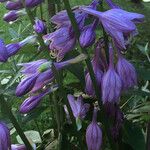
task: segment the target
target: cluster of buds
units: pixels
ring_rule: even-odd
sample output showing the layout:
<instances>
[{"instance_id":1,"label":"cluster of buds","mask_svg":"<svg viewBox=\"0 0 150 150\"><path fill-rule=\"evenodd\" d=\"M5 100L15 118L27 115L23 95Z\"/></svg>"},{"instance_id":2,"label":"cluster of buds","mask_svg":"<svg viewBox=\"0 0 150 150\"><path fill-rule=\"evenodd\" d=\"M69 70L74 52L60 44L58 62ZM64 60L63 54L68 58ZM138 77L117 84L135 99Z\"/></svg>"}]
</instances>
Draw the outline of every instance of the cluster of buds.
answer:
<instances>
[{"instance_id":1,"label":"cluster of buds","mask_svg":"<svg viewBox=\"0 0 150 150\"><path fill-rule=\"evenodd\" d=\"M37 6L43 2L43 0L25 0L24 2L21 0L12 1L4 0L0 0L0 2L5 3L6 3L5 5L7 10L9 10L9 12L5 14L3 18L6 22L10 22L15 21L21 16L26 14L24 7L25 8L33 8Z\"/></svg>"}]
</instances>

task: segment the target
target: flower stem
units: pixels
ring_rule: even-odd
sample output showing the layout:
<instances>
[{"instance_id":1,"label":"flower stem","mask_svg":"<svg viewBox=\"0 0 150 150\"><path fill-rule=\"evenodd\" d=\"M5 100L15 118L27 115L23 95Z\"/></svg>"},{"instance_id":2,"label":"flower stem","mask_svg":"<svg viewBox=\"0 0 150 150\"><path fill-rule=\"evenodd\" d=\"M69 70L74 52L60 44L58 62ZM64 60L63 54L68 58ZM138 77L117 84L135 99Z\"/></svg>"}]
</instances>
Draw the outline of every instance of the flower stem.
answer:
<instances>
[{"instance_id":1,"label":"flower stem","mask_svg":"<svg viewBox=\"0 0 150 150\"><path fill-rule=\"evenodd\" d=\"M27 138L24 133L16 119L11 110L11 108L10 108L5 100L3 95L1 93L0 98L0 102L2 106L4 109L5 111L6 109L6 114L7 114L10 120L14 126L18 134L19 135L26 146L27 150L33 150L33 149Z\"/></svg>"},{"instance_id":2,"label":"flower stem","mask_svg":"<svg viewBox=\"0 0 150 150\"><path fill-rule=\"evenodd\" d=\"M110 129L109 120L108 120L102 103L100 89L98 87L95 76L91 62L89 55L86 49L85 49L81 47L81 51L86 54L87 54L88 57L87 58L85 61L91 78L93 85L95 90L96 96L98 100L99 107L101 108L103 118L102 119L102 123L104 124L105 130L107 134L107 136L109 140L110 145L112 150L117 150L117 146L113 139L112 138L110 131ZM71 9L70 4L68 0L63 0L64 4L66 9L71 22L77 38L78 38L79 41L80 34L78 26L74 15Z\"/></svg>"},{"instance_id":3,"label":"flower stem","mask_svg":"<svg viewBox=\"0 0 150 150\"><path fill-rule=\"evenodd\" d=\"M42 34L38 33L37 34L37 38L41 47L41 48L45 50L46 49L47 51L48 48L45 44L42 38ZM32 25L33 27L34 23L34 18L30 9L26 8L26 11Z\"/></svg>"}]
</instances>

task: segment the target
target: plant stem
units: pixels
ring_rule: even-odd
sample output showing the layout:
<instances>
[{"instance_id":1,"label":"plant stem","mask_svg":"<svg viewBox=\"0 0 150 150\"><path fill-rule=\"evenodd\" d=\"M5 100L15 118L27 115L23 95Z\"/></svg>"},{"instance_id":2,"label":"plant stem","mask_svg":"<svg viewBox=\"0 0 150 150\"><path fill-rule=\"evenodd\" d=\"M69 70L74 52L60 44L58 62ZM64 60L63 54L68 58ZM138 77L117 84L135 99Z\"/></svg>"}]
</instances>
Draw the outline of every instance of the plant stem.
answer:
<instances>
[{"instance_id":1,"label":"plant stem","mask_svg":"<svg viewBox=\"0 0 150 150\"><path fill-rule=\"evenodd\" d=\"M82 52L88 55L87 59L85 61L91 78L95 91L96 96L98 100L99 107L101 108L102 116L103 116L102 121L103 121L102 123L104 124L105 130L107 134L107 136L109 140L110 145L112 150L117 150L117 146L113 139L112 138L110 131L109 119L108 121L107 117L102 103L101 96L101 94L99 88L98 88L95 76L91 62L89 55L87 52L87 50L81 47ZM79 41L80 34L78 26L74 15L71 9L70 4L68 0L63 0L64 4L66 9L71 22L77 38L78 38Z\"/></svg>"},{"instance_id":2,"label":"plant stem","mask_svg":"<svg viewBox=\"0 0 150 150\"><path fill-rule=\"evenodd\" d=\"M1 93L0 98L0 102L2 106L4 109L5 111L6 109L6 114L7 114L10 120L14 126L18 134L19 135L26 146L27 150L33 150L33 149L27 138L24 133L16 119L11 110L11 108L10 108L5 100L3 95Z\"/></svg>"},{"instance_id":3,"label":"plant stem","mask_svg":"<svg viewBox=\"0 0 150 150\"><path fill-rule=\"evenodd\" d=\"M48 48L45 44L42 38L42 34L38 33L35 34L37 34L37 38L41 47L41 48L45 50L46 49L47 51ZM34 18L30 9L26 8L26 11L32 25L33 27L34 23Z\"/></svg>"},{"instance_id":4,"label":"plant stem","mask_svg":"<svg viewBox=\"0 0 150 150\"><path fill-rule=\"evenodd\" d=\"M41 20L43 20L43 8L41 3L40 5L40 12Z\"/></svg>"}]
</instances>

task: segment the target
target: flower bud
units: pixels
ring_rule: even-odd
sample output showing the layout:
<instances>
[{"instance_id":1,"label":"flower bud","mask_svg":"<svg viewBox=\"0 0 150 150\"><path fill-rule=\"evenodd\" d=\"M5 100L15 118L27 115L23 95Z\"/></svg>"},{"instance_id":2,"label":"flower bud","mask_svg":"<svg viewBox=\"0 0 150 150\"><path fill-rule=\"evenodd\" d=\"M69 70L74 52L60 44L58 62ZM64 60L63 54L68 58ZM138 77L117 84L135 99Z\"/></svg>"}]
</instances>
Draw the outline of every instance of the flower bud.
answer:
<instances>
[{"instance_id":1,"label":"flower bud","mask_svg":"<svg viewBox=\"0 0 150 150\"><path fill-rule=\"evenodd\" d=\"M19 84L16 89L16 95L19 96L17 97L22 96L26 94L30 91L31 91L34 86L35 83L38 75L36 74L31 76L30 76L22 80Z\"/></svg>"},{"instance_id":2,"label":"flower bud","mask_svg":"<svg viewBox=\"0 0 150 150\"><path fill-rule=\"evenodd\" d=\"M119 76L116 72L114 68L113 59L113 49L110 45L109 50L109 57L110 59L109 64L109 68L105 74L104 75L102 79L102 97L103 103L110 102L114 103L118 102L121 92L122 88L122 84L121 80Z\"/></svg>"},{"instance_id":3,"label":"flower bud","mask_svg":"<svg viewBox=\"0 0 150 150\"><path fill-rule=\"evenodd\" d=\"M33 25L34 30L38 33L46 33L46 27L45 23L41 20L40 19L36 19L35 22L34 27Z\"/></svg>"},{"instance_id":4,"label":"flower bud","mask_svg":"<svg viewBox=\"0 0 150 150\"><path fill-rule=\"evenodd\" d=\"M26 0L25 3L26 7L28 8L32 8L38 5L44 1L42 0Z\"/></svg>"},{"instance_id":5,"label":"flower bud","mask_svg":"<svg viewBox=\"0 0 150 150\"><path fill-rule=\"evenodd\" d=\"M98 124L96 120L97 116L97 111L95 108L93 114L93 119L92 121L87 128L86 133L86 141L88 149L89 150L100 150L100 149L102 142L102 131Z\"/></svg>"},{"instance_id":6,"label":"flower bud","mask_svg":"<svg viewBox=\"0 0 150 150\"><path fill-rule=\"evenodd\" d=\"M81 47L88 47L92 45L95 41L96 35L92 26L86 26L81 33L79 40L80 42Z\"/></svg>"},{"instance_id":7,"label":"flower bud","mask_svg":"<svg viewBox=\"0 0 150 150\"><path fill-rule=\"evenodd\" d=\"M28 113L32 110L36 108L38 106L42 99L45 95L43 93L35 96L32 96L28 98L24 101L20 107L20 112L24 114L27 113Z\"/></svg>"},{"instance_id":8,"label":"flower bud","mask_svg":"<svg viewBox=\"0 0 150 150\"><path fill-rule=\"evenodd\" d=\"M1 38L0 40L0 62L6 62L8 58L8 54L7 49L3 40Z\"/></svg>"},{"instance_id":9,"label":"flower bud","mask_svg":"<svg viewBox=\"0 0 150 150\"><path fill-rule=\"evenodd\" d=\"M3 18L5 20L3 21L9 22L17 20L19 16L18 15L16 11L11 11L7 13L6 13Z\"/></svg>"},{"instance_id":10,"label":"flower bud","mask_svg":"<svg viewBox=\"0 0 150 150\"><path fill-rule=\"evenodd\" d=\"M0 150L10 150L11 148L10 133L10 132L6 124L2 122L0 122Z\"/></svg>"},{"instance_id":11,"label":"flower bud","mask_svg":"<svg viewBox=\"0 0 150 150\"><path fill-rule=\"evenodd\" d=\"M137 86L137 76L136 71L133 65L124 58L120 55L122 54L120 54L119 59L117 65L117 72L119 75L122 81L123 89L126 90L135 86L136 84Z\"/></svg>"},{"instance_id":12,"label":"flower bud","mask_svg":"<svg viewBox=\"0 0 150 150\"><path fill-rule=\"evenodd\" d=\"M8 55L9 57L16 54L21 48L20 44L18 43L13 43L6 45L6 46L8 53Z\"/></svg>"},{"instance_id":13,"label":"flower bud","mask_svg":"<svg viewBox=\"0 0 150 150\"><path fill-rule=\"evenodd\" d=\"M6 4L6 9L11 10L18 10L23 8L23 3L19 0L17 1L8 1Z\"/></svg>"}]
</instances>

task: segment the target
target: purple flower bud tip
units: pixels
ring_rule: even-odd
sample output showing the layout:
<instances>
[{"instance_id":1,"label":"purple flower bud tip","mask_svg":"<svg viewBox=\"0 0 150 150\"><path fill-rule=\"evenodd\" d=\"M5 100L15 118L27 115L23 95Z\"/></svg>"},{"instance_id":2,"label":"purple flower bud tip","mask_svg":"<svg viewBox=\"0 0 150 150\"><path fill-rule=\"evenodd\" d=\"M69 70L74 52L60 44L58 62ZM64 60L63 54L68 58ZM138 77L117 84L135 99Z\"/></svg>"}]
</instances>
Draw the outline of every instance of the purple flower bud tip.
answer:
<instances>
[{"instance_id":1,"label":"purple flower bud tip","mask_svg":"<svg viewBox=\"0 0 150 150\"><path fill-rule=\"evenodd\" d=\"M37 74L30 76L22 80L19 84L16 89L16 95L19 96L17 97L22 96L26 94L31 91L35 84L38 76Z\"/></svg>"},{"instance_id":2,"label":"purple flower bud tip","mask_svg":"<svg viewBox=\"0 0 150 150\"><path fill-rule=\"evenodd\" d=\"M102 81L102 97L103 103L110 102L114 103L118 102L121 92L122 88L122 84L121 80L119 76L116 72L114 68L113 59L113 50L111 46L110 45L109 52L109 59L110 57L109 63L109 67L108 71L104 74Z\"/></svg>"},{"instance_id":3,"label":"purple flower bud tip","mask_svg":"<svg viewBox=\"0 0 150 150\"><path fill-rule=\"evenodd\" d=\"M8 54L7 49L3 40L1 38L0 40L0 62L6 62L8 58Z\"/></svg>"},{"instance_id":4,"label":"purple flower bud tip","mask_svg":"<svg viewBox=\"0 0 150 150\"><path fill-rule=\"evenodd\" d=\"M84 105L82 96L78 97L76 101L74 96L69 94L68 96L68 100L74 116L75 118L84 119L86 115L86 114L88 111L90 107L90 105L86 103Z\"/></svg>"},{"instance_id":5,"label":"purple flower bud tip","mask_svg":"<svg viewBox=\"0 0 150 150\"><path fill-rule=\"evenodd\" d=\"M9 22L17 20L19 16L18 15L16 11L11 11L7 13L6 13L3 18L5 20L3 21Z\"/></svg>"},{"instance_id":6,"label":"purple flower bud tip","mask_svg":"<svg viewBox=\"0 0 150 150\"><path fill-rule=\"evenodd\" d=\"M86 133L86 141L88 149L89 150L100 150L100 149L102 142L102 131L98 124L96 120L97 116L97 110L94 110L93 116L93 120L92 121L87 128Z\"/></svg>"},{"instance_id":7,"label":"purple flower bud tip","mask_svg":"<svg viewBox=\"0 0 150 150\"><path fill-rule=\"evenodd\" d=\"M122 81L123 89L126 90L135 86L136 84L137 86L137 76L136 71L133 65L124 58L121 56L120 55L117 65L117 72L119 75Z\"/></svg>"},{"instance_id":8,"label":"purple flower bud tip","mask_svg":"<svg viewBox=\"0 0 150 150\"><path fill-rule=\"evenodd\" d=\"M17 10L23 8L23 3L19 0L17 1L13 2L15 1L8 1L6 4L6 9L11 10Z\"/></svg>"},{"instance_id":9,"label":"purple flower bud tip","mask_svg":"<svg viewBox=\"0 0 150 150\"><path fill-rule=\"evenodd\" d=\"M79 40L80 41L80 45L83 47L88 47L92 45L95 41L96 35L92 26L86 26L81 33Z\"/></svg>"},{"instance_id":10,"label":"purple flower bud tip","mask_svg":"<svg viewBox=\"0 0 150 150\"><path fill-rule=\"evenodd\" d=\"M11 149L10 132L6 124L2 122L0 122L0 150L6 150Z\"/></svg>"},{"instance_id":11,"label":"purple flower bud tip","mask_svg":"<svg viewBox=\"0 0 150 150\"><path fill-rule=\"evenodd\" d=\"M41 20L37 19L36 21L35 19L35 25L33 26L35 31L38 33L45 33L46 31L46 27L45 23Z\"/></svg>"},{"instance_id":12,"label":"purple flower bud tip","mask_svg":"<svg viewBox=\"0 0 150 150\"><path fill-rule=\"evenodd\" d=\"M42 0L26 0L25 3L26 7L28 8L32 8L42 3L44 1Z\"/></svg>"}]
</instances>

